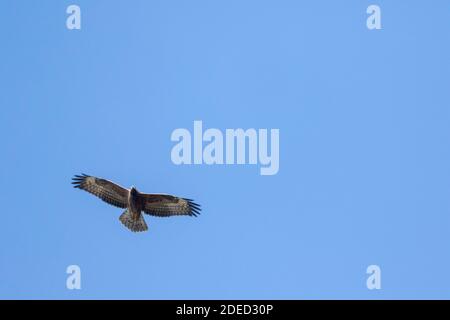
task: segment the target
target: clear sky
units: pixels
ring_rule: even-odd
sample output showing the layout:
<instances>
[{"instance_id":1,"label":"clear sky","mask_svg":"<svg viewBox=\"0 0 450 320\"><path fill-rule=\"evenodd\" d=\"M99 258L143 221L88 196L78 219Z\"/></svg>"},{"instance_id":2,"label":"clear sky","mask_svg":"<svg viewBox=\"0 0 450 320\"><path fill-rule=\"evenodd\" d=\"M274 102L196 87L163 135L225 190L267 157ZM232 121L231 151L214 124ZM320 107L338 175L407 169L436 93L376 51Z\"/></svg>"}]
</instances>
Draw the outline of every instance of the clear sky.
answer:
<instances>
[{"instance_id":1,"label":"clear sky","mask_svg":"<svg viewBox=\"0 0 450 320\"><path fill-rule=\"evenodd\" d=\"M262 0L234 1L24 1L2 0L0 6L0 142L0 189L2 208L0 231L0 298L53 298L60 299L123 298L128 299L301 298L450 298L450 31L450 5L448 1L268 1ZM174 165L171 160L171 134L177 127L192 130L194 120L202 120L205 128L278 128L280 133L280 167L277 175L261 176L256 165ZM146 218L150 231L139 234L130 233L118 220L121 211L70 185L71 176L82 172L111 179L127 187L133 185L143 192L169 193L195 199L204 208L201 217ZM74 3L81 7L81 30L66 29L66 7ZM66 289L66 267L73 264L81 266L81 290ZM366 8L373 3L381 7L382 30L368 30ZM373 264L381 266L381 290L366 289L366 268Z\"/></svg>"}]
</instances>

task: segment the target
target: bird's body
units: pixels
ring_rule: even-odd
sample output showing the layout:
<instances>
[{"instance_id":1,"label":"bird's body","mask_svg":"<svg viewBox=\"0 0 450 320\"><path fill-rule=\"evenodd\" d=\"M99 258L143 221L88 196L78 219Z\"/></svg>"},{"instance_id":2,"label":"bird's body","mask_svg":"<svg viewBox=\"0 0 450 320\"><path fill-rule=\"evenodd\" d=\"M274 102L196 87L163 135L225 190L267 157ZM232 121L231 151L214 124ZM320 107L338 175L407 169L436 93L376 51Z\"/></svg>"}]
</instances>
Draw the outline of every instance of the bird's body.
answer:
<instances>
[{"instance_id":1,"label":"bird's body","mask_svg":"<svg viewBox=\"0 0 450 320\"><path fill-rule=\"evenodd\" d=\"M133 187L132 186L128 195L128 209L134 219L137 219L141 213L142 209L143 209L139 200L139 192Z\"/></svg>"},{"instance_id":2,"label":"bird's body","mask_svg":"<svg viewBox=\"0 0 450 320\"><path fill-rule=\"evenodd\" d=\"M197 216L200 212L200 206L189 199L181 198L165 194L149 194L141 193L134 187L127 189L120 186L108 180L83 174L84 175L76 175L73 180L74 187L84 190L98 197L104 201L114 206L126 209L118 219L129 229L134 232L147 231L148 227L143 217L142 212L147 214L161 217L165 217L177 215L182 215Z\"/></svg>"}]
</instances>

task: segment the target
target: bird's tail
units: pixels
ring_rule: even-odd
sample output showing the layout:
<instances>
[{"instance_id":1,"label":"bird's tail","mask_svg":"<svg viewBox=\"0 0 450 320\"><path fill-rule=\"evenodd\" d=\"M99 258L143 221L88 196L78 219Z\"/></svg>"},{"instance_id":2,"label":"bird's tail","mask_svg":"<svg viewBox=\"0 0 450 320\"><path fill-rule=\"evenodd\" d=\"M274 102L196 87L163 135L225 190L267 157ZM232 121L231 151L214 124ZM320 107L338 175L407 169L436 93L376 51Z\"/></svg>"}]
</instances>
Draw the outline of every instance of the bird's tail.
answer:
<instances>
[{"instance_id":1,"label":"bird's tail","mask_svg":"<svg viewBox=\"0 0 450 320\"><path fill-rule=\"evenodd\" d=\"M118 219L122 222L123 226L124 225L129 229L134 232L140 232L148 230L147 224L146 223L141 213L137 218L134 218L130 211L127 208Z\"/></svg>"}]
</instances>

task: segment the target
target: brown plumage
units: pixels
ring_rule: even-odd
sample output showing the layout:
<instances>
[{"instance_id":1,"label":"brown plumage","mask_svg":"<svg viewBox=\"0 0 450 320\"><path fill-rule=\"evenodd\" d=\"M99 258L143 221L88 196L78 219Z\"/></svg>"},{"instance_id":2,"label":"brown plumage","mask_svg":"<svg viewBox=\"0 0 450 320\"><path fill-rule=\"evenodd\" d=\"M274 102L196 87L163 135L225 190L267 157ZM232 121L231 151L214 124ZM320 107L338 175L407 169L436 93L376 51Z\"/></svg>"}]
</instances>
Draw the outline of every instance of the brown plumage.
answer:
<instances>
[{"instance_id":1,"label":"brown plumage","mask_svg":"<svg viewBox=\"0 0 450 320\"><path fill-rule=\"evenodd\" d=\"M151 215L161 217L166 217L180 215L197 216L200 212L200 205L194 203L191 199L181 198L175 196L164 194L149 194L141 193L134 187L127 189L108 180L83 174L74 176L72 183L75 187L86 191L98 197L107 203L120 208L126 208L119 219L127 228L134 232L146 231L148 228L141 212Z\"/></svg>"}]
</instances>

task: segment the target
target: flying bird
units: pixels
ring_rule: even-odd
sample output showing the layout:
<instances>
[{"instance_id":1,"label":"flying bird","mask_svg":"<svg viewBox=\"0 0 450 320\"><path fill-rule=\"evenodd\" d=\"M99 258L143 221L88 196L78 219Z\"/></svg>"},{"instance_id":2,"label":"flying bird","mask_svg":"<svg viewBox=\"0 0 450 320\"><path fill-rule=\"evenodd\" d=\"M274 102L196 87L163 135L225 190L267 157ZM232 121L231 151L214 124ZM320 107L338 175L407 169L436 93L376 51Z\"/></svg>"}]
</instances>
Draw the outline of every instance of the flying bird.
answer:
<instances>
[{"instance_id":1,"label":"flying bird","mask_svg":"<svg viewBox=\"0 0 450 320\"><path fill-rule=\"evenodd\" d=\"M149 229L143 217L142 212L151 215L161 217L165 217L181 215L196 216L201 213L200 205L194 203L192 199L181 198L166 194L148 194L139 192L134 186L128 189L108 180L84 174L80 175L76 175L72 178L74 187L84 190L94 195L109 204L121 208L125 208L119 219L127 228L134 232L141 232Z\"/></svg>"}]
</instances>

